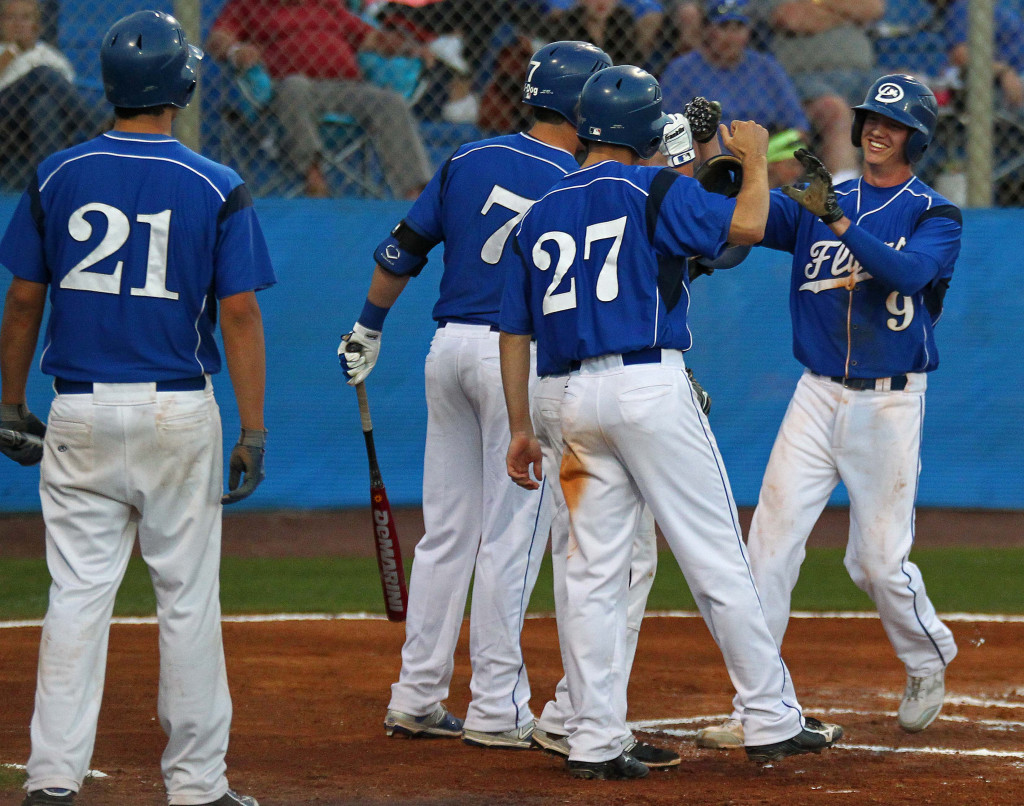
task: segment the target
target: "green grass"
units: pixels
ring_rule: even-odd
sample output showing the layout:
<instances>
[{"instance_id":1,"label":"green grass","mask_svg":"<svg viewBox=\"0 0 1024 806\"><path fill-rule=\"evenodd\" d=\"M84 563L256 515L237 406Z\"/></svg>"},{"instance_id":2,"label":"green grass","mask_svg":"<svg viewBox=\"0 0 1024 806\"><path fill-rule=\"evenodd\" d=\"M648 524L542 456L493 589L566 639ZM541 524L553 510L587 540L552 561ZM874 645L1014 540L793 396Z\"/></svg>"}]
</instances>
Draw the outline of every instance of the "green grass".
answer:
<instances>
[{"instance_id":1,"label":"green grass","mask_svg":"<svg viewBox=\"0 0 1024 806\"><path fill-rule=\"evenodd\" d=\"M223 611L229 613L384 611L375 561L371 558L299 558L261 559L228 557L223 559L221 577ZM935 608L943 612L1024 613L1024 548L945 548L915 551L912 558L920 566ZM810 549L792 600L794 610L873 610L873 606L867 596L852 584L842 564L843 549ZM49 577L43 559L12 559L0 561L0 620L40 618L45 611ZM694 603L677 564L669 553L662 553L657 577L647 606L653 610L694 610ZM140 559L133 558L117 598L116 615L151 615L156 609L147 570ZM550 559L546 558L529 608L536 613L553 611Z\"/></svg>"}]
</instances>

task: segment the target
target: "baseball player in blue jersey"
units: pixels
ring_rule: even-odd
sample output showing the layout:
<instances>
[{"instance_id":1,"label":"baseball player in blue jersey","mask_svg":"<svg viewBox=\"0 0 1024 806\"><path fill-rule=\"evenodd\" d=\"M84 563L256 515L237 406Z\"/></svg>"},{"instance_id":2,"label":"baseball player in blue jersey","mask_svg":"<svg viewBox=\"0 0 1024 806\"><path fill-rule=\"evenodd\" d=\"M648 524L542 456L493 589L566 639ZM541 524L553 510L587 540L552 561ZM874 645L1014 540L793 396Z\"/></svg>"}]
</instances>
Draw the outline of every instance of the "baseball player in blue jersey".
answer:
<instances>
[{"instance_id":1,"label":"baseball player in blue jersey","mask_svg":"<svg viewBox=\"0 0 1024 806\"><path fill-rule=\"evenodd\" d=\"M960 248L962 224L960 210L913 175L913 164L922 156L934 135L938 104L928 87L908 75L885 75L873 83L863 104L854 108L853 143L864 149L864 177L832 187L831 178L818 160L803 150L797 153L811 177L807 188L773 191L763 245L794 254L790 299L795 356L806 368L797 385L769 459L747 542L753 570L771 631L781 646L808 535L840 479L850 496L851 524L845 564L854 582L873 599L890 642L907 670L907 682L896 720L906 732L921 732L940 714L944 695L944 670L958 651L951 631L938 619L916 565L910 561L927 375L939 365L933 332ZM703 730L697 744L718 749L742 745L742 727L733 722Z\"/></svg>"},{"instance_id":2,"label":"baseball player in blue jersey","mask_svg":"<svg viewBox=\"0 0 1024 806\"><path fill-rule=\"evenodd\" d=\"M626 593L632 541L646 500L683 569L696 601L723 653L732 678L742 698L750 759L767 761L828 748L841 736L841 728L803 717L795 698L780 698L788 673L762 615L748 567L727 477L707 420L685 373L683 351L689 348L687 256L718 256L727 243L752 244L761 240L768 207L765 129L752 122L736 122L721 131L724 144L744 162L744 183L735 200L708 193L698 183L673 171L639 165L658 150L666 122L657 80L637 67L621 66L601 71L590 78L581 93L577 132L589 149L581 170L559 181L524 217L514 243L523 263L507 276L502 306L501 359L511 434L507 462L510 477L528 490L540 486L542 454L529 416L530 336L537 339L537 372L543 375L571 368L560 411L564 453L559 479L569 510L571 548L565 561L568 608L561 634L568 647L563 654L574 713L569 722L569 772L582 778L642 778L649 769L623 749L624 713L617 703L616 658L626 646Z\"/></svg>"},{"instance_id":3,"label":"baseball player in blue jersey","mask_svg":"<svg viewBox=\"0 0 1024 806\"><path fill-rule=\"evenodd\" d=\"M72 804L89 767L102 693L111 610L137 535L155 589L160 637L159 719L169 739L161 763L169 804L256 805L256 799L230 791L224 770L231 715L220 624L219 577L223 467L221 423L210 378L222 368L213 332L218 315L243 431L232 453L228 503L246 497L263 478L264 343L260 312L254 292L276 282L247 188L235 172L196 154L171 137L172 121L194 94L201 51L190 45L176 19L156 11L141 11L117 21L104 37L100 53L106 96L116 110L113 130L41 162L0 243L0 262L15 275L4 306L0 352L3 426L40 433L44 428L25 406L26 382L47 297L51 304L41 365L55 388L42 450L40 490L52 587L42 637L24 804ZM17 455L23 463L40 457Z\"/></svg>"},{"instance_id":4,"label":"baseball player in blue jersey","mask_svg":"<svg viewBox=\"0 0 1024 806\"><path fill-rule=\"evenodd\" d=\"M511 234L529 208L556 180L577 169L574 107L588 75L611 64L607 54L584 42L557 42L544 47L530 59L523 101L534 109L535 122L529 131L463 145L442 165L406 216L374 252L377 261L364 309L337 351L352 385L363 382L376 363L384 318L408 282L424 267L429 250L444 241L444 269L433 315L438 324L425 365L428 420L424 462L423 512L426 532L415 549L401 671L384 719L387 735L461 737L471 745L500 748L531 748L534 719L529 706L530 690L520 647L520 630L545 547L551 517L549 495L531 495L508 480L503 463L507 429L498 358L498 312L508 264L517 260L509 244ZM474 581L470 623L471 699L464 723L444 708L471 576Z\"/></svg>"}]
</instances>

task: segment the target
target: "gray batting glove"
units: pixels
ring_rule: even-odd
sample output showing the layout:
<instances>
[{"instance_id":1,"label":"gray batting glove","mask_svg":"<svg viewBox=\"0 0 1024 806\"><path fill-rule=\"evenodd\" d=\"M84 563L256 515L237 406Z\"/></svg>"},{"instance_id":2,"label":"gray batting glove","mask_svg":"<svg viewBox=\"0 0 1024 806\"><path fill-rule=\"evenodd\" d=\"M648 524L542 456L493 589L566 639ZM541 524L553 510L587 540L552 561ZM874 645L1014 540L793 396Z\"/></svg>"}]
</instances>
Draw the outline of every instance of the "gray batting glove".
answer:
<instances>
[{"instance_id":1,"label":"gray batting glove","mask_svg":"<svg viewBox=\"0 0 1024 806\"><path fill-rule=\"evenodd\" d=\"M659 150L667 159L668 166L675 168L695 160L695 153L689 121L685 115L676 113L668 115L670 121L665 124Z\"/></svg>"},{"instance_id":2,"label":"gray batting glove","mask_svg":"<svg viewBox=\"0 0 1024 806\"><path fill-rule=\"evenodd\" d=\"M46 426L36 416L29 411L25 403L19 404L0 404L0 428L4 428L33 435L42 438L46 436ZM14 461L23 466L29 466L37 464L41 461L43 454L43 445L35 440L31 440L16 448L4 446L0 446L0 451Z\"/></svg>"},{"instance_id":3,"label":"gray batting glove","mask_svg":"<svg viewBox=\"0 0 1024 806\"><path fill-rule=\"evenodd\" d=\"M264 460L266 435L266 429L248 429L242 428L239 440L230 455L228 494L222 496L221 503L225 505L233 504L248 497L265 478Z\"/></svg>"},{"instance_id":4,"label":"gray batting glove","mask_svg":"<svg viewBox=\"0 0 1024 806\"><path fill-rule=\"evenodd\" d=\"M351 332L343 336L338 349L339 360L343 369L349 377L348 384L354 386L364 381L374 367L378 357L380 347L381 331L368 329L356 321Z\"/></svg>"}]
</instances>

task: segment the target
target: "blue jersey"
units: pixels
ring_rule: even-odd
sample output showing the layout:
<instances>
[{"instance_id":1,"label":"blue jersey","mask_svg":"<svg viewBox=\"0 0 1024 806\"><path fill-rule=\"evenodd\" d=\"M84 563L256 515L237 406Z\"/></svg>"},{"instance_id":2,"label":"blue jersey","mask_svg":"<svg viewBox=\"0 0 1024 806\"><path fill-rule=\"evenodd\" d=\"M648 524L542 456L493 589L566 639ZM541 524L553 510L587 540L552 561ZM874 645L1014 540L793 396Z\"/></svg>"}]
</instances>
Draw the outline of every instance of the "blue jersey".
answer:
<instances>
[{"instance_id":1,"label":"blue jersey","mask_svg":"<svg viewBox=\"0 0 1024 806\"><path fill-rule=\"evenodd\" d=\"M579 171L558 182L525 216L515 239L521 262L508 277L502 307L501 330L512 333L537 335L538 375L564 372L573 361L653 347L687 350L693 341L686 321L689 296L685 257L697 255L717 256L725 245L736 201L704 190L696 181L670 170L605 161Z\"/></svg>"},{"instance_id":2,"label":"blue jersey","mask_svg":"<svg viewBox=\"0 0 1024 806\"><path fill-rule=\"evenodd\" d=\"M214 339L217 299L269 286L275 282L265 242L247 190L236 172L200 156L170 137L112 131L44 160L18 206L0 244L0 261L19 279L49 284L52 309L47 327L41 366L42 372L69 380L100 382L146 382L181 379L219 371L222 362Z\"/></svg>"},{"instance_id":3,"label":"blue jersey","mask_svg":"<svg viewBox=\"0 0 1024 806\"><path fill-rule=\"evenodd\" d=\"M819 375L872 378L935 370L939 361L933 333L960 248L962 221L959 209L915 177L896 187L878 188L860 179L841 184L836 191L841 208L853 224L840 240L824 223L779 191L773 191L765 238L761 245L793 253L790 300L795 358Z\"/></svg>"},{"instance_id":4,"label":"blue jersey","mask_svg":"<svg viewBox=\"0 0 1024 806\"><path fill-rule=\"evenodd\" d=\"M405 218L405 223L433 244L444 241L444 269L440 283L440 296L432 312L435 320L452 320L497 326L503 286L509 265L516 260L509 245L510 236L532 204L558 180L579 167L575 158L566 151L544 143L526 134L513 134L464 145L436 172Z\"/></svg>"}]
</instances>

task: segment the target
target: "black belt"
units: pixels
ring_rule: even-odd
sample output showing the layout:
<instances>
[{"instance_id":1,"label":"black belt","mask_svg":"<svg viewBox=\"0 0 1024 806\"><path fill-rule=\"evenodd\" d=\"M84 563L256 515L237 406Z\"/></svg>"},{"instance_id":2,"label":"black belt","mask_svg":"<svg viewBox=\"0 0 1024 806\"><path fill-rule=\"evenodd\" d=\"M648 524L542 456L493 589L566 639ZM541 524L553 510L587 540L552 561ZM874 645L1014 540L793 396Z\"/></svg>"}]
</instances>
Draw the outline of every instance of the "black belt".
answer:
<instances>
[{"instance_id":1,"label":"black belt","mask_svg":"<svg viewBox=\"0 0 1024 806\"><path fill-rule=\"evenodd\" d=\"M647 364L660 363L662 359L662 348L658 347L653 347L630 352L622 353L621 358L624 366L643 364ZM570 364L570 371L579 371L582 361L572 361Z\"/></svg>"},{"instance_id":2,"label":"black belt","mask_svg":"<svg viewBox=\"0 0 1024 806\"><path fill-rule=\"evenodd\" d=\"M479 326L484 327L488 327L491 332L499 332L500 328L496 325L490 324L485 322L473 321L456 318L445 318L438 320L437 329L445 328L449 324L462 324Z\"/></svg>"},{"instance_id":3,"label":"black belt","mask_svg":"<svg viewBox=\"0 0 1024 806\"><path fill-rule=\"evenodd\" d=\"M189 391L204 390L206 386L206 378L204 374L195 377L180 379L156 381L156 392ZM55 377L54 386L58 394L93 394L93 382L73 381Z\"/></svg>"},{"instance_id":4,"label":"black belt","mask_svg":"<svg viewBox=\"0 0 1024 806\"><path fill-rule=\"evenodd\" d=\"M888 391L901 391L906 388L908 379L906 374L892 376L888 378L852 378L840 376L829 376L811 371L814 375L828 379L849 389L860 391L868 390L887 391L883 382L880 386L879 382L889 381Z\"/></svg>"}]
</instances>

